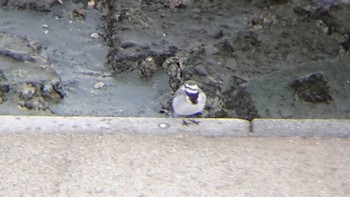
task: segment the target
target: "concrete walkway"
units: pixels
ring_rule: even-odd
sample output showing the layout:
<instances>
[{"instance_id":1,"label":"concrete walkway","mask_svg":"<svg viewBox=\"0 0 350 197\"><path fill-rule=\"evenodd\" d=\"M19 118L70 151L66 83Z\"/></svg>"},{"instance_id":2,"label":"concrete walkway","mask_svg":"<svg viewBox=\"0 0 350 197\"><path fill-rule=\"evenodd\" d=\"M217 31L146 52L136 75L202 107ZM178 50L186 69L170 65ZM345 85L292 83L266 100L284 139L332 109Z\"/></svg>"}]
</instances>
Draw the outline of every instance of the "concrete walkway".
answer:
<instances>
[{"instance_id":1,"label":"concrete walkway","mask_svg":"<svg viewBox=\"0 0 350 197\"><path fill-rule=\"evenodd\" d=\"M116 126L119 121L110 118L104 128L94 130L97 118L89 118L91 131L81 126L87 124L83 121L79 123L80 118L45 117L34 118L5 116L0 118L0 196L260 196L350 196L350 138L321 137L278 137L274 135L267 137L254 137L255 134L249 134L247 138L236 134L241 131L225 131L233 135L226 137L212 135L209 131L217 128L207 129L209 133L187 133L188 129L196 132L196 128L209 124L221 124L224 128L229 129L228 121L201 120L200 125L186 126L179 124L180 120L162 120L166 125L158 124L154 127L155 133L149 132L147 124L156 123L160 119L131 119L123 125ZM119 131L120 127L125 127L137 120L140 121L136 127L144 126L144 133L131 130ZM158 132L163 126L167 128L176 128L177 132L170 132L165 135ZM250 129L242 120L232 124L242 129ZM55 128L48 130L51 123L57 124ZM43 127L38 127L39 118ZM28 119L32 122L31 126L27 123Z\"/></svg>"}]
</instances>

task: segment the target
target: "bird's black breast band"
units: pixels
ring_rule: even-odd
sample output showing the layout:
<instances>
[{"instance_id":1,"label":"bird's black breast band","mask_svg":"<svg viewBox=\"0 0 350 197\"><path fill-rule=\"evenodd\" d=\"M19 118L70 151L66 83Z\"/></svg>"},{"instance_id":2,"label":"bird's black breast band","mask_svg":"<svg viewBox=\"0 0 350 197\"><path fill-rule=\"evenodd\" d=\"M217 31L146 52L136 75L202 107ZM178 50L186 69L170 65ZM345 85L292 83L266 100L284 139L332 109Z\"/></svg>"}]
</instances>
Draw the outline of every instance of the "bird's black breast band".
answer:
<instances>
[{"instance_id":1,"label":"bird's black breast band","mask_svg":"<svg viewBox=\"0 0 350 197\"><path fill-rule=\"evenodd\" d=\"M197 104L198 102L198 98L199 92L195 93L190 93L186 92L187 95L192 103L193 104Z\"/></svg>"}]
</instances>

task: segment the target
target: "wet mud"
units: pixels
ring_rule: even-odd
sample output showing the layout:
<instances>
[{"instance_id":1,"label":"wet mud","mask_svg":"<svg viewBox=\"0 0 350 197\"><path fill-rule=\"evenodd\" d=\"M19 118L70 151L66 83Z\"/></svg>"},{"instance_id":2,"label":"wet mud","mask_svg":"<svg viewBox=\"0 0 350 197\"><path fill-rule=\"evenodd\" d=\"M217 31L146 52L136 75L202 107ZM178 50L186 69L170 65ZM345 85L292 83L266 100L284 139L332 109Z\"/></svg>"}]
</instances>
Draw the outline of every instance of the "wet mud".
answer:
<instances>
[{"instance_id":1,"label":"wet mud","mask_svg":"<svg viewBox=\"0 0 350 197\"><path fill-rule=\"evenodd\" d=\"M163 112L172 112L170 102L173 94L182 82L190 79L196 81L207 94L207 104L202 117L236 117L250 120L256 118L350 118L350 59L349 55L350 41L350 2L346 0L331 1L271 0L262 1L246 0L206 0L202 1L190 0L177 0L107 1L41 1L18 4L14 1L0 1L4 6L0 11L0 32L8 37L6 43L12 43L14 49L9 51L5 44L0 44L0 114L35 114L118 116L167 116ZM18 51L15 46L22 46L21 40L28 43ZM10 36L18 38L11 41Z\"/></svg>"}]
</instances>

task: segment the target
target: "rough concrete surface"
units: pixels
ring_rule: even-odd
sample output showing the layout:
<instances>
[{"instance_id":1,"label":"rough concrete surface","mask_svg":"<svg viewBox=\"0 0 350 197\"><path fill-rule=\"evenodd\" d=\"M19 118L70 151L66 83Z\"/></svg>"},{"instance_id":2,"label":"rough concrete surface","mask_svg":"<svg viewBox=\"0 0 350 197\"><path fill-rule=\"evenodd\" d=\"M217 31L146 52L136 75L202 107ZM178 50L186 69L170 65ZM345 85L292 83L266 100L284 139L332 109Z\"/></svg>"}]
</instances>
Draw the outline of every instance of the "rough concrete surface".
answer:
<instances>
[{"instance_id":1,"label":"rough concrete surface","mask_svg":"<svg viewBox=\"0 0 350 197\"><path fill-rule=\"evenodd\" d=\"M0 133L0 196L308 196L347 196L350 192L350 139L338 138L281 138L273 137L269 138L245 137L241 138L225 137L173 136L155 136L135 134L115 133L104 134L98 133L31 133Z\"/></svg>"},{"instance_id":2,"label":"rough concrete surface","mask_svg":"<svg viewBox=\"0 0 350 197\"><path fill-rule=\"evenodd\" d=\"M210 136L249 136L250 128L250 124L248 121L239 119L204 119L198 118L194 119L186 118L147 118L125 117L70 117L48 116L0 116L0 132L10 132L15 133L34 132L81 133L85 132L90 133L96 132L103 133L119 132L134 133L163 135L178 134L188 134Z\"/></svg>"},{"instance_id":3,"label":"rough concrete surface","mask_svg":"<svg viewBox=\"0 0 350 197\"><path fill-rule=\"evenodd\" d=\"M331 119L304 119L300 120L294 119L254 119L252 122L252 134L255 136L293 136L326 137L350 137L350 120L346 119L347 120Z\"/></svg>"}]
</instances>

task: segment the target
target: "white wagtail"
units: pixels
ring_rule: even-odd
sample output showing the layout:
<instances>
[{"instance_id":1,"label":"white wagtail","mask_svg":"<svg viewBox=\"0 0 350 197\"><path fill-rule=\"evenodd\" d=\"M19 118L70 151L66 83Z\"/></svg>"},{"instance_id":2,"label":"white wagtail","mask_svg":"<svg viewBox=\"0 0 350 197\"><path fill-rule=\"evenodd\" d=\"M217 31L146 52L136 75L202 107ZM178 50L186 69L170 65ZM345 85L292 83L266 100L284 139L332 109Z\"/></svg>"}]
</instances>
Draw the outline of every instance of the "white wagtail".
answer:
<instances>
[{"instance_id":1,"label":"white wagtail","mask_svg":"<svg viewBox=\"0 0 350 197\"><path fill-rule=\"evenodd\" d=\"M206 104L206 95L198 86L195 81L189 80L184 83L175 93L174 97L172 101L172 106L175 113L175 115L184 116L191 116L199 113L202 112Z\"/></svg>"}]
</instances>

